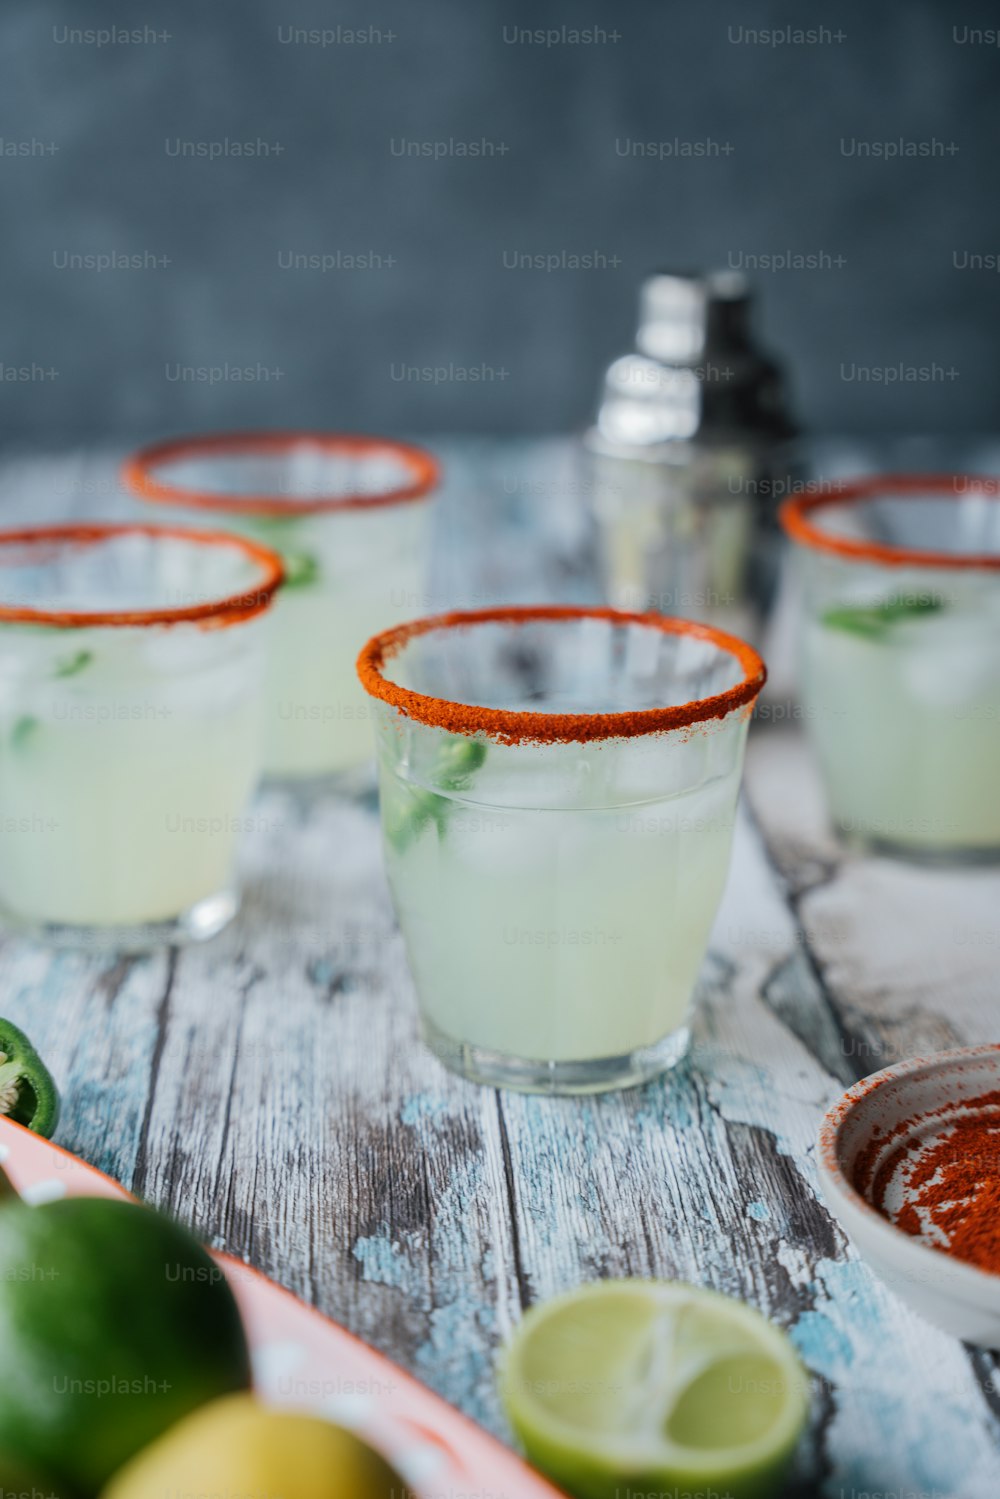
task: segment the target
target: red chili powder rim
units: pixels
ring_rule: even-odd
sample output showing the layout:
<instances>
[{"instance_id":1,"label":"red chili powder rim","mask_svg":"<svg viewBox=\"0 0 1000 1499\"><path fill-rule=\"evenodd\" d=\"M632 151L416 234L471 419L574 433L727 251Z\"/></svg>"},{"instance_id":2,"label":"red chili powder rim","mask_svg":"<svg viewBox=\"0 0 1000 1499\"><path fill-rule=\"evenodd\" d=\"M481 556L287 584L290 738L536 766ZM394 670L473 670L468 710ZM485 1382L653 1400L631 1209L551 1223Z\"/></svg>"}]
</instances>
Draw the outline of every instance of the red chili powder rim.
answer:
<instances>
[{"instance_id":1,"label":"red chili powder rim","mask_svg":"<svg viewBox=\"0 0 1000 1499\"><path fill-rule=\"evenodd\" d=\"M864 502L877 497L902 496L917 500L924 498L960 498L973 493L996 501L1000 495L1000 480L985 476L945 474L904 474L872 476L844 482L835 492L801 495L784 501L779 511L779 519L787 535L801 545L856 561L869 561L891 566L912 565L935 568L1000 570L1000 555L964 554L900 547L837 536L826 531L812 521L813 514L831 506Z\"/></svg>"},{"instance_id":2,"label":"red chili powder rim","mask_svg":"<svg viewBox=\"0 0 1000 1499\"><path fill-rule=\"evenodd\" d=\"M356 667L364 690L418 722L454 733L487 736L505 744L579 742L624 738L685 728L697 723L725 717L755 700L766 680L766 668L760 655L742 640L705 624L658 615L575 606L509 606L477 610L452 612L399 625L370 639L360 653ZM743 672L742 680L723 693L682 704L641 710L585 714L551 713L503 709L465 704L403 688L385 676L386 665L413 639L429 632L496 623L515 625L544 621L568 621L594 618L620 625L634 624L706 641L735 658Z\"/></svg>"},{"instance_id":3,"label":"red chili powder rim","mask_svg":"<svg viewBox=\"0 0 1000 1499\"><path fill-rule=\"evenodd\" d=\"M136 627L194 622L217 628L247 621L268 608L284 577L284 565L279 555L267 547L232 533L136 524L69 525L0 531L0 623L37 624L63 628L102 627ZM51 554L63 546L98 545L110 539L130 535L181 540L200 546L220 546L240 552L259 567L260 579L250 591L177 608L86 611L53 610L2 603L2 581L6 547L38 548Z\"/></svg>"},{"instance_id":4,"label":"red chili powder rim","mask_svg":"<svg viewBox=\"0 0 1000 1499\"><path fill-rule=\"evenodd\" d=\"M148 445L127 457L121 469L122 482L138 499L215 511L221 514L252 514L264 516L292 516L391 506L428 498L440 480L440 464L430 453L416 446L374 436L289 430L285 431L210 434L202 437L171 439ZM202 457L283 453L305 443L346 458L393 457L407 469L409 481L381 491L299 497L288 497L272 493L225 494L218 491L171 483L156 477L154 472L161 464Z\"/></svg>"}]
</instances>

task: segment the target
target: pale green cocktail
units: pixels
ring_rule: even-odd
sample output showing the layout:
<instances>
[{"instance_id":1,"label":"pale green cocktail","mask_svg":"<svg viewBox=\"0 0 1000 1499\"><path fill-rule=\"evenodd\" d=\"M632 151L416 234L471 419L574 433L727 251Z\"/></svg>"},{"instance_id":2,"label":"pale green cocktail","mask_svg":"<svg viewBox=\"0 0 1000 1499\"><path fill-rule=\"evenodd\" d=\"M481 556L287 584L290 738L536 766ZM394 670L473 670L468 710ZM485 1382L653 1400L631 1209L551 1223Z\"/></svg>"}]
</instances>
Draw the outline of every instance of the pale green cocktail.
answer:
<instances>
[{"instance_id":1,"label":"pale green cocktail","mask_svg":"<svg viewBox=\"0 0 1000 1499\"><path fill-rule=\"evenodd\" d=\"M446 1064L478 1080L533 1090L589 1091L635 1083L676 1063L687 1050L692 992L726 876L749 708L763 681L763 666L748 646L694 623L594 611L507 610L449 616L384 633L361 656L362 678L375 700L385 854L392 891L420 1001L424 1037Z\"/></svg>"},{"instance_id":2,"label":"pale green cocktail","mask_svg":"<svg viewBox=\"0 0 1000 1499\"><path fill-rule=\"evenodd\" d=\"M801 647L803 703L825 777L834 823L847 838L873 848L925 857L970 860L1000 856L1000 802L996 794L1000 747L1000 503L987 486L959 478L904 477L865 481L830 495L791 502L784 511L785 523L799 546L806 615Z\"/></svg>"},{"instance_id":3,"label":"pale green cocktail","mask_svg":"<svg viewBox=\"0 0 1000 1499\"><path fill-rule=\"evenodd\" d=\"M135 494L234 528L281 553L287 580L275 612L265 695L265 772L273 778L298 782L351 775L370 762L372 749L371 713L353 667L358 648L375 631L420 611L424 603L424 580L431 496L438 477L435 461L420 449L382 439L318 433L249 433L164 443L141 451L126 463L125 480Z\"/></svg>"},{"instance_id":4,"label":"pale green cocktail","mask_svg":"<svg viewBox=\"0 0 1000 1499\"><path fill-rule=\"evenodd\" d=\"M54 940L136 947L211 935L229 920L237 906L234 872L236 845L261 763L261 691L265 654L266 612L281 573L278 557L233 537L141 527L88 526L0 534L0 916L9 924L29 927Z\"/></svg>"}]
</instances>

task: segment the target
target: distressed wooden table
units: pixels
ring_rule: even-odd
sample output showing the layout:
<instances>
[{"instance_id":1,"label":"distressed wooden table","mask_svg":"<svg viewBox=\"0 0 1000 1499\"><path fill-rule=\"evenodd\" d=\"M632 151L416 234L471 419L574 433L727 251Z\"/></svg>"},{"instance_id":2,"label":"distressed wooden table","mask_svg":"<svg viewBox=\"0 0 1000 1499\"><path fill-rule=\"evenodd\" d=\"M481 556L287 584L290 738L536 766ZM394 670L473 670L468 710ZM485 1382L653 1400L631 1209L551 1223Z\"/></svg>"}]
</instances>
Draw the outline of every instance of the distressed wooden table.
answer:
<instances>
[{"instance_id":1,"label":"distressed wooden table","mask_svg":"<svg viewBox=\"0 0 1000 1499\"><path fill-rule=\"evenodd\" d=\"M65 1087L61 1143L192 1225L208 1241L246 1259L404 1365L477 1420L506 1437L492 1382L495 1348L527 1305L586 1279L621 1274L681 1277L747 1298L788 1329L816 1379L812 1421L796 1478L797 1491L860 1499L865 1492L992 1499L1000 1492L1000 1366L921 1322L861 1265L818 1198L813 1145L822 1110L853 1080L910 1053L996 1039L1000 1014L1000 874L936 873L846 854L828 836L812 761L795 720L775 704L755 722L729 884L705 964L690 1066L660 1083L602 1099L550 1101L482 1090L449 1076L417 1043L414 998L381 867L374 799L322 801L305 814L281 794L260 797L246 851L245 909L233 929L207 946L137 958L46 951L16 939L0 945L0 1006L35 1037ZM578 518L578 486L566 443L441 445L451 471L440 523L432 603L591 596L589 556ZM107 456L9 460L0 473L0 518L11 521L128 511ZM969 467L1000 469L993 451L968 458Z\"/></svg>"}]
</instances>

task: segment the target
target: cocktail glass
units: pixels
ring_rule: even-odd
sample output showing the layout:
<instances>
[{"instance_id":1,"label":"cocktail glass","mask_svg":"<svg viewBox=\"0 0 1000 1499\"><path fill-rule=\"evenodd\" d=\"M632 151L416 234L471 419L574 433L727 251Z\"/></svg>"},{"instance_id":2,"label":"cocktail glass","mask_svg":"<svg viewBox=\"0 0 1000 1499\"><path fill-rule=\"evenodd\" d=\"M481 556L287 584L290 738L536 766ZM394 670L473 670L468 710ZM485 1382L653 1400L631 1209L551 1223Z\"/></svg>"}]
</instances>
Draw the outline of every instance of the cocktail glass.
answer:
<instances>
[{"instance_id":1,"label":"cocktail glass","mask_svg":"<svg viewBox=\"0 0 1000 1499\"><path fill-rule=\"evenodd\" d=\"M277 555L234 535L141 526L88 525L0 532L0 920L58 942L137 948L212 936L230 920L238 905L233 866L241 815L260 772L266 614L283 569Z\"/></svg>"},{"instance_id":2,"label":"cocktail glass","mask_svg":"<svg viewBox=\"0 0 1000 1499\"><path fill-rule=\"evenodd\" d=\"M372 733L368 703L357 682L353 664L361 644L376 630L422 611L429 504L439 474L435 459L418 448L379 438L302 432L221 435L160 443L139 451L126 462L123 480L136 495L235 529L277 550L285 560L286 582L276 606L266 694L265 771L269 778L303 783L336 779L349 789L372 760Z\"/></svg>"},{"instance_id":3,"label":"cocktail glass","mask_svg":"<svg viewBox=\"0 0 1000 1499\"><path fill-rule=\"evenodd\" d=\"M801 659L801 689L806 718L818 752L834 822L846 840L875 851L940 861L988 861L1000 856L1000 491L997 481L962 476L896 475L845 483L828 493L797 497L784 505L781 520L797 551L806 599Z\"/></svg>"},{"instance_id":4,"label":"cocktail glass","mask_svg":"<svg viewBox=\"0 0 1000 1499\"><path fill-rule=\"evenodd\" d=\"M592 608L498 608L428 618L381 633L361 652L358 674L374 701L383 834L389 878L418 994L424 1038L446 1066L478 1082L546 1093L590 1092L636 1084L678 1063L687 1049L692 991L726 876L747 723L766 673L759 656L741 641L695 622Z\"/></svg>"}]
</instances>

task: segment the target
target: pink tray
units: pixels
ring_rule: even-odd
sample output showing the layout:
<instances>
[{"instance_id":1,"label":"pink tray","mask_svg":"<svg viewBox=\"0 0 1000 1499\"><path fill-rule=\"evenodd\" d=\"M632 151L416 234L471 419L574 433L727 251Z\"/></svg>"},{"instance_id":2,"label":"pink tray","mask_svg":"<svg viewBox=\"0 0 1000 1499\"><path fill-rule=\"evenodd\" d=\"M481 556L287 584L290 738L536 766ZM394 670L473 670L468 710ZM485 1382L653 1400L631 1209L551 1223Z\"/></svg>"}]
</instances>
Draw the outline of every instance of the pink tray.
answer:
<instances>
[{"instance_id":1,"label":"pink tray","mask_svg":"<svg viewBox=\"0 0 1000 1499\"><path fill-rule=\"evenodd\" d=\"M558 1492L503 1445L379 1353L243 1263L227 1255L215 1254L238 1300L252 1350L257 1391L268 1403L312 1410L353 1429L386 1455L418 1495L439 1499L442 1493L479 1491L509 1499L557 1499ZM119 1184L67 1152L8 1120L0 1119L0 1163L28 1202L39 1203L67 1196L130 1197Z\"/></svg>"}]
</instances>

